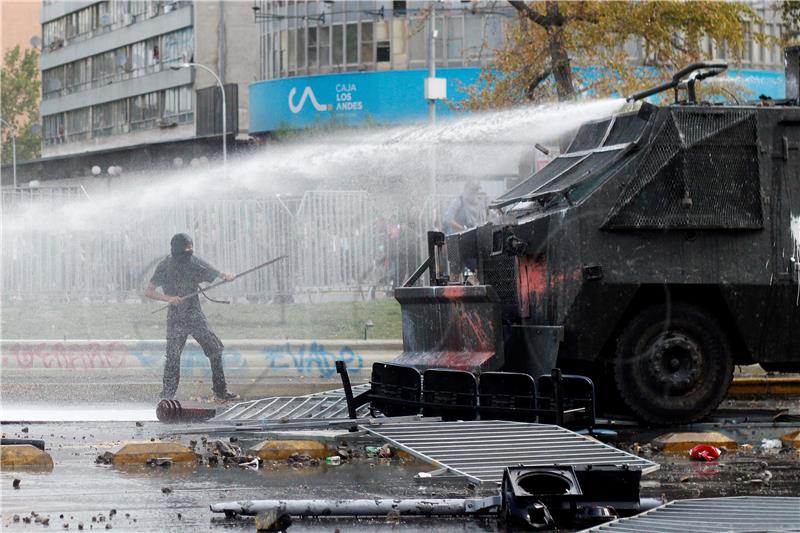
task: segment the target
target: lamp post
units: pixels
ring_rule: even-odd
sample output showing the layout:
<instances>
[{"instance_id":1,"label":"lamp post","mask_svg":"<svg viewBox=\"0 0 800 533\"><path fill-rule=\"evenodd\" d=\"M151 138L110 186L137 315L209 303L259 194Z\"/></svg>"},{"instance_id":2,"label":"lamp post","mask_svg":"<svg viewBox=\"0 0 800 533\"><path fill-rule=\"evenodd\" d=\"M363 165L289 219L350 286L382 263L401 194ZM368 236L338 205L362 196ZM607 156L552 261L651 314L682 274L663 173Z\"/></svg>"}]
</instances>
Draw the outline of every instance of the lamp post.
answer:
<instances>
[{"instance_id":1,"label":"lamp post","mask_svg":"<svg viewBox=\"0 0 800 533\"><path fill-rule=\"evenodd\" d=\"M17 185L17 175L16 152L16 134L14 126L12 125L4 119L0 118L0 122L4 124L11 130L12 140L12 155L13 177L13 186L16 191Z\"/></svg>"},{"instance_id":2,"label":"lamp post","mask_svg":"<svg viewBox=\"0 0 800 533\"><path fill-rule=\"evenodd\" d=\"M227 114L226 109L226 97L223 84L217 74L212 70L204 65L197 63L184 62L170 67L173 70L178 70L182 68L189 68L194 67L203 69L213 76L217 83L221 91L222 97L222 131L223 167L226 167L227 163L227 149L226 136L227 134L226 119Z\"/></svg>"}]
</instances>

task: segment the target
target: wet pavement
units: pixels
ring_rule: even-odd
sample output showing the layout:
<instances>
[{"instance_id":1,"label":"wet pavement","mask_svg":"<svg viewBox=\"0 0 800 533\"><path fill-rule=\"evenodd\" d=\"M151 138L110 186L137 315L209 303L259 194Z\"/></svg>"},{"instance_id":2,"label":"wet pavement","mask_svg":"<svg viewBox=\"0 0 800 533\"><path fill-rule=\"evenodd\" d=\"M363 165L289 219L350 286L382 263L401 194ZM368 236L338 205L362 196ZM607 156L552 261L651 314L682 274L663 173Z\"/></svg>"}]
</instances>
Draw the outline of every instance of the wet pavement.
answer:
<instances>
[{"instance_id":1,"label":"wet pavement","mask_svg":"<svg viewBox=\"0 0 800 533\"><path fill-rule=\"evenodd\" d=\"M124 468L94 464L98 455L115 449L124 441L148 441L166 428L158 422L144 422L140 428L132 422L7 423L2 425L3 437L43 439L56 465L51 472L6 471L0 473L2 501L2 530L29 531L43 528L40 523L25 524L21 519L34 513L49 518L49 528L77 530L80 523L88 530L105 529L109 523L114 530L159 531L253 530L253 520L226 520L210 512L209 505L216 502L246 499L310 498L360 498L381 496L442 497L463 495L467 484L461 480L422 485L413 479L416 472L432 470L430 466L413 460L365 458L339 466L292 466L283 461L256 471L237 467L181 466L177 464L167 469L146 467ZM348 530L377 531L384 527L397 531L398 522L382 518L378 520L320 521L304 520L291 530L333 531L337 526ZM493 531L493 521L435 520L436 529L452 531ZM433 520L402 521L400 530L430 530ZM12 488L13 479L21 479L19 490ZM14 515L20 516L20 522L14 522Z\"/></svg>"},{"instance_id":2,"label":"wet pavement","mask_svg":"<svg viewBox=\"0 0 800 533\"><path fill-rule=\"evenodd\" d=\"M27 420L2 423L3 437L43 439L55 465L51 472L8 471L0 472L1 522L3 531L30 531L43 529L42 523L24 523L22 519L34 513L50 519L47 528L77 530L80 523L87 530L104 529L146 531L172 531L255 530L252 519L228 520L209 511L210 503L244 499L414 497L460 497L493 493L492 487L471 487L464 479L432 480L413 479L417 472L434 470L433 466L410 459L357 458L340 466L293 466L284 461L269 463L258 471L235 467L198 465L157 468L144 467L124 468L95 464L96 456L115 449L125 441L147 441L175 427L152 421L155 409L147 404L112 404L100 409L88 409L84 406L37 407L3 406L3 420ZM618 437L609 443L662 464L660 471L643 476L641 496L666 500L707 496L758 495L797 495L800 491L800 455L797 450L764 451L760 448L761 438L774 438L790 431L789 425L746 420L742 417L680 429L712 429L729 434L741 444L753 445L724 455L712 463L690 461L686 454L661 454L649 447L650 440L676 428L649 430L621 426ZM496 519L424 519L383 517L363 520L306 519L296 520L290 531L398 531L501 531ZM174 439L187 443L197 435L182 435ZM39 421L49 417L72 421L63 422ZM21 480L18 490L11 487L15 478Z\"/></svg>"}]
</instances>

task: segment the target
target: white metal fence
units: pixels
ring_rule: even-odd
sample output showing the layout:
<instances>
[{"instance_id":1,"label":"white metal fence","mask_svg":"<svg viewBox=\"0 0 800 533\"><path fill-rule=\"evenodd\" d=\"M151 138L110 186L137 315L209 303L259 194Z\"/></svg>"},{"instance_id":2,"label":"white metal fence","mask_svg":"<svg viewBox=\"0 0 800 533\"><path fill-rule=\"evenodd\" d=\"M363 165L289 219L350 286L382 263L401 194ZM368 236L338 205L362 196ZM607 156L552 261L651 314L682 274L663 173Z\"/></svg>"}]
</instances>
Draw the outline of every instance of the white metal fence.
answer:
<instances>
[{"instance_id":1,"label":"white metal fence","mask_svg":"<svg viewBox=\"0 0 800 533\"><path fill-rule=\"evenodd\" d=\"M187 232L194 238L196 254L223 271L239 272L279 255L287 255L287 259L218 289L214 295L246 298L251 301L291 300L295 295L337 291L361 291L400 284L420 265L426 251L425 232L436 226L436 212L442 213L452 198L445 197L424 201L412 208L399 206L397 199L358 191L309 191L298 197L271 196L182 201L168 208L126 211L115 218L113 227L61 230L57 228L4 230L2 246L2 298L6 301L50 300L63 302L81 300L122 300L139 298L158 261L169 253L169 240L174 233ZM2 199L4 228L21 208L28 205L60 207L70 202L90 208L92 201L79 189L66 188L31 191L3 191Z\"/></svg>"}]
</instances>

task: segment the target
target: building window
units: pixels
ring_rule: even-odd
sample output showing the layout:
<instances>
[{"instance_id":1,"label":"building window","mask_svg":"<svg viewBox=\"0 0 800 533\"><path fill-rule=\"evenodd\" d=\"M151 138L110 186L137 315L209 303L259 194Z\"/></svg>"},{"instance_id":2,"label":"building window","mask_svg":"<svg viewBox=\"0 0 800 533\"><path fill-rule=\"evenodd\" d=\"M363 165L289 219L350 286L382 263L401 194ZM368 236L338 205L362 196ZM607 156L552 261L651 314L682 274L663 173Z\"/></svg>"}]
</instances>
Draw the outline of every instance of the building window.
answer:
<instances>
[{"instance_id":1,"label":"building window","mask_svg":"<svg viewBox=\"0 0 800 533\"><path fill-rule=\"evenodd\" d=\"M92 87L98 87L106 85L112 81L115 71L115 55L114 51L109 51L93 56L91 61L92 77Z\"/></svg>"},{"instance_id":2,"label":"building window","mask_svg":"<svg viewBox=\"0 0 800 533\"><path fill-rule=\"evenodd\" d=\"M373 22L361 22L361 56L360 61L362 64L374 62L374 55L373 26Z\"/></svg>"},{"instance_id":3,"label":"building window","mask_svg":"<svg viewBox=\"0 0 800 533\"><path fill-rule=\"evenodd\" d=\"M343 64L344 58L344 29L343 25L334 25L332 28L332 65L339 66Z\"/></svg>"},{"instance_id":4,"label":"building window","mask_svg":"<svg viewBox=\"0 0 800 533\"><path fill-rule=\"evenodd\" d=\"M456 62L461 62L463 58L463 19L460 17L452 17L447 19L447 58L449 63Z\"/></svg>"},{"instance_id":5,"label":"building window","mask_svg":"<svg viewBox=\"0 0 800 533\"><path fill-rule=\"evenodd\" d=\"M297 66L300 71L304 71L306 67L306 57L305 28L302 27L297 29Z\"/></svg>"},{"instance_id":6,"label":"building window","mask_svg":"<svg viewBox=\"0 0 800 533\"><path fill-rule=\"evenodd\" d=\"M76 61L65 65L66 93L69 94L87 89L91 85L90 70L91 60L87 58L85 59Z\"/></svg>"},{"instance_id":7,"label":"building window","mask_svg":"<svg viewBox=\"0 0 800 533\"><path fill-rule=\"evenodd\" d=\"M280 60L279 39L277 38L273 40L272 59L272 77L276 78L280 77L280 68L279 70Z\"/></svg>"},{"instance_id":8,"label":"building window","mask_svg":"<svg viewBox=\"0 0 800 533\"><path fill-rule=\"evenodd\" d=\"M84 108L66 112L66 124L67 140L71 142L88 139L91 133L90 122L90 107Z\"/></svg>"},{"instance_id":9,"label":"building window","mask_svg":"<svg viewBox=\"0 0 800 533\"><path fill-rule=\"evenodd\" d=\"M468 14L464 18L464 27L463 54L469 65L476 66L480 64L482 53L484 46L484 42L482 34L483 21L481 16Z\"/></svg>"},{"instance_id":10,"label":"building window","mask_svg":"<svg viewBox=\"0 0 800 533\"><path fill-rule=\"evenodd\" d=\"M130 46L130 56L129 61L131 72L131 77L135 78L143 75L147 64L147 54L145 42L141 42L135 43Z\"/></svg>"},{"instance_id":11,"label":"building window","mask_svg":"<svg viewBox=\"0 0 800 533\"><path fill-rule=\"evenodd\" d=\"M132 131L136 130L152 128L160 117L159 95L158 91L146 94L137 96L131 98L130 119L130 128Z\"/></svg>"},{"instance_id":12,"label":"building window","mask_svg":"<svg viewBox=\"0 0 800 533\"><path fill-rule=\"evenodd\" d=\"M317 27L309 27L308 30L307 57L308 63L308 67L312 69L317 68L319 65L317 51Z\"/></svg>"},{"instance_id":13,"label":"building window","mask_svg":"<svg viewBox=\"0 0 800 533\"><path fill-rule=\"evenodd\" d=\"M193 118L193 92L190 85L178 88L168 89L164 91L164 118L179 124L192 122Z\"/></svg>"},{"instance_id":14,"label":"building window","mask_svg":"<svg viewBox=\"0 0 800 533\"><path fill-rule=\"evenodd\" d=\"M128 111L127 107L128 103L127 99L117 101L95 106L92 109L92 137L97 138L127 132L128 130Z\"/></svg>"},{"instance_id":15,"label":"building window","mask_svg":"<svg viewBox=\"0 0 800 533\"><path fill-rule=\"evenodd\" d=\"M280 38L279 71L281 74L285 73L287 68L288 62L288 36L286 30L282 30L280 33Z\"/></svg>"},{"instance_id":16,"label":"building window","mask_svg":"<svg viewBox=\"0 0 800 533\"><path fill-rule=\"evenodd\" d=\"M379 22L375 24L375 59L380 63L387 63L392 60L391 48L389 45L389 25L385 22Z\"/></svg>"},{"instance_id":17,"label":"building window","mask_svg":"<svg viewBox=\"0 0 800 533\"><path fill-rule=\"evenodd\" d=\"M297 66L296 30L292 29L288 31L288 69L290 75L294 75Z\"/></svg>"},{"instance_id":18,"label":"building window","mask_svg":"<svg viewBox=\"0 0 800 533\"><path fill-rule=\"evenodd\" d=\"M319 59L321 67L328 67L331 63L331 58L330 54L331 50L331 29L329 26L319 27Z\"/></svg>"},{"instance_id":19,"label":"building window","mask_svg":"<svg viewBox=\"0 0 800 533\"><path fill-rule=\"evenodd\" d=\"M66 24L66 19L62 17L54 21L49 22L43 25L43 45L51 51L55 50L63 46L66 34L65 30Z\"/></svg>"},{"instance_id":20,"label":"building window","mask_svg":"<svg viewBox=\"0 0 800 533\"><path fill-rule=\"evenodd\" d=\"M350 23L345 26L346 65L356 65L358 62L358 23Z\"/></svg>"},{"instance_id":21,"label":"building window","mask_svg":"<svg viewBox=\"0 0 800 533\"><path fill-rule=\"evenodd\" d=\"M61 92L63 88L64 72L64 66L60 66L52 69L46 70L42 72L42 87L43 99L47 100L61 95Z\"/></svg>"},{"instance_id":22,"label":"building window","mask_svg":"<svg viewBox=\"0 0 800 533\"><path fill-rule=\"evenodd\" d=\"M167 34L162 37L161 62L165 64L185 62L193 62L193 29L189 27L178 31Z\"/></svg>"},{"instance_id":23,"label":"building window","mask_svg":"<svg viewBox=\"0 0 800 533\"><path fill-rule=\"evenodd\" d=\"M43 116L43 141L45 145L62 144L64 141L65 128L64 121L64 113L60 113L55 115Z\"/></svg>"}]
</instances>

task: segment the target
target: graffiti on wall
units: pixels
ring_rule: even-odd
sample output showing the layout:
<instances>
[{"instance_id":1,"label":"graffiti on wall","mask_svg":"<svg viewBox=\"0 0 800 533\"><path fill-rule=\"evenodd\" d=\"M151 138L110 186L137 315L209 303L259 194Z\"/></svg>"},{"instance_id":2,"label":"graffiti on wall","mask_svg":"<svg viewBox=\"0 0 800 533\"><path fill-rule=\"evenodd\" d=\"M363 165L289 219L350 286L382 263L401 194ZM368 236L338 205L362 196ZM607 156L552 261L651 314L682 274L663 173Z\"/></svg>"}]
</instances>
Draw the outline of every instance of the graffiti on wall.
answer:
<instances>
[{"instance_id":1,"label":"graffiti on wall","mask_svg":"<svg viewBox=\"0 0 800 533\"><path fill-rule=\"evenodd\" d=\"M67 371L80 371L96 369L120 369L161 371L164 359L164 343L149 341L126 343L118 341L102 341L82 343L51 342L22 342L3 342L0 360L3 369L35 370L40 369L59 369ZM244 353L235 349L226 349L224 353L224 366L227 373L256 377L273 375L330 378L336 376L335 361L343 360L352 374L359 374L363 369L363 356L347 345L331 350L318 341L311 341L256 348ZM200 347L190 345L185 348L181 361L181 374L186 375L210 377L210 366Z\"/></svg>"}]
</instances>

